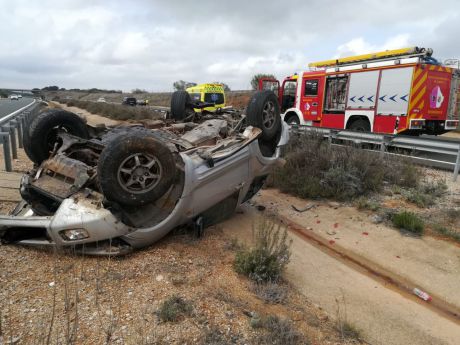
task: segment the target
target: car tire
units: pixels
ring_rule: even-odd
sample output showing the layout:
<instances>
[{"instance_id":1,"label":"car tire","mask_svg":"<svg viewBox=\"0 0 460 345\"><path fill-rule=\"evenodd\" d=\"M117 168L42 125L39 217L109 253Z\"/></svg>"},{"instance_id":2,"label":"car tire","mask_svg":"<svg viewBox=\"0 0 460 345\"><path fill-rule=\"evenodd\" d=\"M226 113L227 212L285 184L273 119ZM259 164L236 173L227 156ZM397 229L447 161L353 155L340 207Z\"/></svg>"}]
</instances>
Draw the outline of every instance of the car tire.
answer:
<instances>
[{"instance_id":1,"label":"car tire","mask_svg":"<svg viewBox=\"0 0 460 345\"><path fill-rule=\"evenodd\" d=\"M56 131L59 127L71 134L85 139L89 138L89 133L84 120L76 114L60 109L51 109L38 114L30 123L28 137L24 143L25 151L33 162L39 164L48 158L56 140Z\"/></svg>"},{"instance_id":2,"label":"car tire","mask_svg":"<svg viewBox=\"0 0 460 345\"><path fill-rule=\"evenodd\" d=\"M99 158L98 169L99 184L103 194L107 200L130 206L139 206L156 201L170 189L176 177L176 166L173 154L165 144L150 134L139 132L115 136L103 150Z\"/></svg>"},{"instance_id":3,"label":"car tire","mask_svg":"<svg viewBox=\"0 0 460 345\"><path fill-rule=\"evenodd\" d=\"M30 126L33 121L36 118L29 118L31 119L25 121L24 126L22 133L23 137L23 148L26 154L32 162L36 162L36 160L33 156L32 149L31 151L32 145L30 138Z\"/></svg>"},{"instance_id":4,"label":"car tire","mask_svg":"<svg viewBox=\"0 0 460 345\"><path fill-rule=\"evenodd\" d=\"M261 129L262 133L260 138L264 141L269 141L275 139L280 131L282 125L281 121L279 104L277 96L271 91L267 90L255 93L252 97L248 105L246 113L248 124Z\"/></svg>"},{"instance_id":5,"label":"car tire","mask_svg":"<svg viewBox=\"0 0 460 345\"><path fill-rule=\"evenodd\" d=\"M360 119L353 121L349 128L351 130L361 132L370 132L371 129L370 126L369 122L363 119Z\"/></svg>"},{"instance_id":6,"label":"car tire","mask_svg":"<svg viewBox=\"0 0 460 345\"><path fill-rule=\"evenodd\" d=\"M172 94L171 103L171 118L177 121L182 121L194 113L192 105L191 98L188 92L184 91L176 91Z\"/></svg>"}]
</instances>

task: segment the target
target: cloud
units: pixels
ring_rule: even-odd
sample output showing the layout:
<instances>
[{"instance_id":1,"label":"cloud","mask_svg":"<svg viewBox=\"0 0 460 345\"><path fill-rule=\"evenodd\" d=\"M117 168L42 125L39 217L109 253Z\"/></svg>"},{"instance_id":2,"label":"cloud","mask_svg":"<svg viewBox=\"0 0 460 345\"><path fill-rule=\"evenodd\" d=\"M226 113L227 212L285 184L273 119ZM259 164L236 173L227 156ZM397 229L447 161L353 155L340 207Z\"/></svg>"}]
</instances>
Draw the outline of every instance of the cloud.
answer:
<instances>
[{"instance_id":1,"label":"cloud","mask_svg":"<svg viewBox=\"0 0 460 345\"><path fill-rule=\"evenodd\" d=\"M384 43L380 45L371 43L366 41L363 37L354 38L347 42L338 46L336 55L333 57L341 57L357 55L380 51L402 48L411 46L410 41L410 34L405 33L403 34L399 34L393 37L389 37Z\"/></svg>"},{"instance_id":2,"label":"cloud","mask_svg":"<svg viewBox=\"0 0 460 345\"><path fill-rule=\"evenodd\" d=\"M417 45L434 47L436 56L453 57L460 55L454 43L460 34L458 24L460 13L454 0L439 1L434 5L432 1L422 0L415 2L357 0L352 2L291 0L288 4L284 2L198 0L192 2L149 0L126 1L78 0L43 0L39 2L20 0L12 1L0 0L0 28L4 36L0 43L0 87L40 87L53 84L68 88L87 88L94 87L130 90L137 87L155 91L171 91L173 82L180 79L198 82L219 80L229 84L232 89L248 88L251 75L262 72L273 73L280 78L305 68L308 62L353 54Z\"/></svg>"}]
</instances>

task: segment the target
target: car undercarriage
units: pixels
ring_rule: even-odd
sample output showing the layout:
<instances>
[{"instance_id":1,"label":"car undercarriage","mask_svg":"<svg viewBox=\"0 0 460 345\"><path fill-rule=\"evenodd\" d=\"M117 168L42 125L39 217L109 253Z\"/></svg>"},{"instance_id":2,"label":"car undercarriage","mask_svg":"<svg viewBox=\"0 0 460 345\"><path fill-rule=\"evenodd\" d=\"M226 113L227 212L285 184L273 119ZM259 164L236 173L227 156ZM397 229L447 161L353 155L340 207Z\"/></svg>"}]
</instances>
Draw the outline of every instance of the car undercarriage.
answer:
<instances>
[{"instance_id":1,"label":"car undercarriage","mask_svg":"<svg viewBox=\"0 0 460 345\"><path fill-rule=\"evenodd\" d=\"M219 108L219 113L195 112L194 109L209 107L207 103L193 103L186 92L175 92L171 102L171 112L167 118L150 122L148 126L137 124L126 124L114 127L93 127L86 125L78 115L58 109L45 110L30 122L28 135L24 139L24 150L35 164L34 168L22 177L20 191L23 199L10 216L0 216L0 238L7 243L46 245L97 255L121 255L153 243L177 226L192 225L200 231L206 226L231 216L238 205L250 199L261 187L273 167L281 163L280 147L288 142L288 128L281 120L276 96L272 92L265 91L254 94L245 112Z\"/></svg>"}]
</instances>

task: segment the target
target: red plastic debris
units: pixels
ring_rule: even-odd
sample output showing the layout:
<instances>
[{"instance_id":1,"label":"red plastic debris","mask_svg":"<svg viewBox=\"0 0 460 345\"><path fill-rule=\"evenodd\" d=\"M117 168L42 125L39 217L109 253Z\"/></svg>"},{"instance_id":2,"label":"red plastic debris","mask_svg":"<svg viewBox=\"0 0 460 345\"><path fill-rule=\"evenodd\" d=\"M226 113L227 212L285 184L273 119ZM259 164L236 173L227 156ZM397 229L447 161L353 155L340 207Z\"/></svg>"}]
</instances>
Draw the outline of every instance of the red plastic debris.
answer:
<instances>
[{"instance_id":1,"label":"red plastic debris","mask_svg":"<svg viewBox=\"0 0 460 345\"><path fill-rule=\"evenodd\" d=\"M400 259L400 256L398 255L397 254L396 258Z\"/></svg>"},{"instance_id":2,"label":"red plastic debris","mask_svg":"<svg viewBox=\"0 0 460 345\"><path fill-rule=\"evenodd\" d=\"M335 223L334 226L334 228L337 228L339 224L337 223Z\"/></svg>"},{"instance_id":3,"label":"red plastic debris","mask_svg":"<svg viewBox=\"0 0 460 345\"><path fill-rule=\"evenodd\" d=\"M362 232L362 234L366 236L370 234L367 232Z\"/></svg>"},{"instance_id":4,"label":"red plastic debris","mask_svg":"<svg viewBox=\"0 0 460 345\"><path fill-rule=\"evenodd\" d=\"M417 288L414 288L413 291L414 294L420 298L428 302L432 301L432 297L427 293Z\"/></svg>"},{"instance_id":5,"label":"red plastic debris","mask_svg":"<svg viewBox=\"0 0 460 345\"><path fill-rule=\"evenodd\" d=\"M332 245L336 242L334 240L330 240L329 243L330 244Z\"/></svg>"},{"instance_id":6,"label":"red plastic debris","mask_svg":"<svg viewBox=\"0 0 460 345\"><path fill-rule=\"evenodd\" d=\"M317 224L321 224L319 223L322 221L318 220L316 222Z\"/></svg>"}]
</instances>

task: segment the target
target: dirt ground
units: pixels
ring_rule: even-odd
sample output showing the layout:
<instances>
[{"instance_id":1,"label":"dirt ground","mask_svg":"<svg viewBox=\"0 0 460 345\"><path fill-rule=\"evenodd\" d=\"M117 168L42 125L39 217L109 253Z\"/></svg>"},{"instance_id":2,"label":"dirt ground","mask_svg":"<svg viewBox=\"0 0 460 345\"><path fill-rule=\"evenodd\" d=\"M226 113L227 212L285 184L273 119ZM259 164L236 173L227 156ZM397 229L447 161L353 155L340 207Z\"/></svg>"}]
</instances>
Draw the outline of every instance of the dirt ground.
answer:
<instances>
[{"instance_id":1,"label":"dirt ground","mask_svg":"<svg viewBox=\"0 0 460 345\"><path fill-rule=\"evenodd\" d=\"M18 339L18 344L45 343L49 335L53 343L65 343L65 338L72 335L74 327L78 327L75 337L76 344L190 344L205 343L206 336L211 332L222 338L222 344L254 344L263 331L250 327L251 315L274 315L292 320L294 327L307 337L314 344L345 344L358 343L351 340L342 340L331 318L294 289L287 286L288 298L284 304L267 304L256 297L250 290L250 282L236 274L232 267L234 254L219 227L208 229L205 238L198 241L187 234L173 234L154 246L122 259L109 259L72 256L14 246L1 246L0 301L3 339ZM182 297L192 305L193 313L177 322L161 322L156 314L162 301L174 295Z\"/></svg>"},{"instance_id":2,"label":"dirt ground","mask_svg":"<svg viewBox=\"0 0 460 345\"><path fill-rule=\"evenodd\" d=\"M460 337L460 324L458 318L445 316L444 310L460 310L459 284L460 262L460 246L451 240L430 235L419 238L404 236L386 223L374 221L376 214L369 211L359 211L353 205L297 199L274 190L263 190L250 204L245 206L231 219L215 227L207 229L203 239L198 240L182 230L177 231L155 245L122 259L88 258L8 245L0 247L0 343L63 343L72 336L77 324L76 343L87 344L111 343L118 344L190 344L201 343L228 344L256 344L265 331L250 326L253 315L276 315L291 320L296 328L314 344L360 344L361 340L345 338L337 329L337 322L353 325L367 344L457 344ZM288 298L284 304L269 304L262 301L251 291L251 282L235 273L232 266L235 253L233 239L250 244L252 226L257 217L275 214L290 227L293 255L285 276ZM449 189L447 195L430 209L418 208L396 195L385 195L378 201L389 207L412 210L429 218L435 217L446 207L458 208L460 204L460 184L451 182L448 173L426 169L427 177L445 179ZM185 298L193 307L193 313L176 323L160 322L157 313L161 302L174 294ZM87 118L88 123L112 125L115 121L75 108L67 108ZM350 263L349 257L393 279L391 284ZM407 293L415 286L433 295L433 306ZM27 171L32 165L20 149L19 156L13 163L15 172ZM13 209L15 202L0 202L0 213L5 214ZM305 212L295 211L291 205L301 208L308 204L316 206ZM223 342L206 342L212 334ZM265 211L257 211L255 205L264 206ZM335 255L328 248L336 250Z\"/></svg>"},{"instance_id":3,"label":"dirt ground","mask_svg":"<svg viewBox=\"0 0 460 345\"><path fill-rule=\"evenodd\" d=\"M316 246L291 232L293 255L286 274L289 281L312 302L322 308L331 315L340 316L360 330L367 342L371 344L393 345L406 344L431 344L457 344L460 334L460 328L459 323L448 319L431 310L413 298L408 297L388 284L380 282L369 275L358 271L344 262L339 258L331 256L324 248ZM250 228L255 216L261 213L249 205L243 208L243 212L233 217L222 225L224 232L232 236L250 241ZM328 214L316 209L322 221L319 225L315 221L310 224L313 229L308 231L320 232L322 228L328 228L331 222L344 220L341 216L322 218ZM341 242L343 232L348 230L345 225L340 227L340 239L334 241ZM361 242L370 242L375 234L370 231L371 235L362 239ZM273 207L279 211L283 204L274 203ZM267 195L265 201L274 200ZM454 279L452 283L457 284L459 279ZM457 299L459 294L454 294Z\"/></svg>"}]
</instances>

